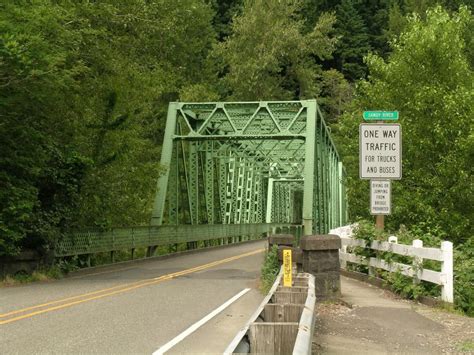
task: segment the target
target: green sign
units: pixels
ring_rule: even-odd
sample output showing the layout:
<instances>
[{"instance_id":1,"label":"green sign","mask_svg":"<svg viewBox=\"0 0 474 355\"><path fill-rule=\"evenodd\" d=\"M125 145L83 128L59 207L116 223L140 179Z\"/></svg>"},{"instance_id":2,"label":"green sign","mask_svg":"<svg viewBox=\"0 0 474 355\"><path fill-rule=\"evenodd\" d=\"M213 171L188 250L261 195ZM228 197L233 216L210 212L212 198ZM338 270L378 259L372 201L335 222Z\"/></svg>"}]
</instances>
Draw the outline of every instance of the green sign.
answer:
<instances>
[{"instance_id":1,"label":"green sign","mask_svg":"<svg viewBox=\"0 0 474 355\"><path fill-rule=\"evenodd\" d=\"M364 111L363 116L364 120L368 121L375 120L398 120L399 116L398 111Z\"/></svg>"}]
</instances>

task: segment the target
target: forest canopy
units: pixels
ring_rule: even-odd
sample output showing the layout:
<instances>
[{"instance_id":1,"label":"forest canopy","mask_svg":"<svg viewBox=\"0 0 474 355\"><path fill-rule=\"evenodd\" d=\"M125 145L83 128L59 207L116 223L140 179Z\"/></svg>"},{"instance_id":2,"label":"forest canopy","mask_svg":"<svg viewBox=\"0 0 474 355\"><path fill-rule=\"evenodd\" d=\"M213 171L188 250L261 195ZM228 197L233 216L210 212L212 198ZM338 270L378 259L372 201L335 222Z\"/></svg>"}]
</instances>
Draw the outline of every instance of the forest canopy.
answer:
<instances>
[{"instance_id":1,"label":"forest canopy","mask_svg":"<svg viewBox=\"0 0 474 355\"><path fill-rule=\"evenodd\" d=\"M473 112L474 24L470 1L451 0L437 1L400 0L358 1L293 0L125 1L6 1L0 6L0 256L13 255L25 247L48 250L61 235L71 228L123 226L148 224L157 180L162 170L159 159L167 106L170 101L286 100L316 98L333 132L348 172L347 181L351 219L368 218L368 182L358 180L357 127L364 109L399 110L403 129L404 177L394 185L394 213L388 220L388 227L395 230L402 224L415 227L461 244L472 238L474 187L472 168L474 159Z\"/></svg>"}]
</instances>

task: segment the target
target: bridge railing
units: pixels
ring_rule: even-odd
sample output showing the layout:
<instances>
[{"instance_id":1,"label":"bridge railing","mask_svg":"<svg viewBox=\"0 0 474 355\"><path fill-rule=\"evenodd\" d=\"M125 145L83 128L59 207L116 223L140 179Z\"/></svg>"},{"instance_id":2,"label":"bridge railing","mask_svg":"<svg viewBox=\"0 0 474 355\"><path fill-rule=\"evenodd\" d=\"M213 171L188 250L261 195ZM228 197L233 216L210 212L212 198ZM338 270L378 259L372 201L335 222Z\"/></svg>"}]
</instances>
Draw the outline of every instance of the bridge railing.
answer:
<instances>
[{"instance_id":1,"label":"bridge railing","mask_svg":"<svg viewBox=\"0 0 474 355\"><path fill-rule=\"evenodd\" d=\"M342 268L347 268L347 263L369 266L369 274L373 274L373 268L382 269L391 272L398 272L406 276L413 278L415 284L421 280L436 284L441 286L441 299L446 302L453 303L453 244L448 241L442 241L440 248L431 248L423 247L423 242L420 240L414 240L412 245L398 244L398 239L394 236L390 236L388 241L372 241L369 246L366 241L358 239L351 238L351 229L346 229L346 234L340 233L341 241L342 246L339 253ZM385 252L413 258L411 265L393 261L389 262L379 257L372 257L368 258L355 254L355 247L368 248L380 252ZM438 261L441 262L441 271L437 271L423 268L423 259ZM332 230L331 232L335 234L342 231Z\"/></svg>"},{"instance_id":2,"label":"bridge railing","mask_svg":"<svg viewBox=\"0 0 474 355\"><path fill-rule=\"evenodd\" d=\"M296 225L272 223L258 223L256 224L224 224L202 225L177 225L147 226L123 228L114 228L106 231L90 230L71 232L67 234L57 242L55 249L55 257L61 257L108 252L145 247L161 246L182 243L196 242L222 239L223 244L231 243L260 238L266 233L272 233L275 229L288 230L301 228Z\"/></svg>"}]
</instances>

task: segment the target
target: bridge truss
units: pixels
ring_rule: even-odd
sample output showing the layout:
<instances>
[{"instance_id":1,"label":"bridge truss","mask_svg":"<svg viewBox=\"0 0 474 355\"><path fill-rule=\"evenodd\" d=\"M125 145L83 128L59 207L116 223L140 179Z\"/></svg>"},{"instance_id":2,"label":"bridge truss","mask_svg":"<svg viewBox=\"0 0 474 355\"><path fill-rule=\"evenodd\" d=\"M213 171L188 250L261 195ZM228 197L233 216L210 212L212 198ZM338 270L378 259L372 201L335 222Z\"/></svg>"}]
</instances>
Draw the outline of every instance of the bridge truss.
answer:
<instances>
[{"instance_id":1,"label":"bridge truss","mask_svg":"<svg viewBox=\"0 0 474 355\"><path fill-rule=\"evenodd\" d=\"M151 225L226 224L282 223L304 224L304 234L326 233L332 228L345 224L347 211L343 166L315 99L306 101L262 102L170 103L168 113L161 162L167 169L158 181Z\"/></svg>"}]
</instances>

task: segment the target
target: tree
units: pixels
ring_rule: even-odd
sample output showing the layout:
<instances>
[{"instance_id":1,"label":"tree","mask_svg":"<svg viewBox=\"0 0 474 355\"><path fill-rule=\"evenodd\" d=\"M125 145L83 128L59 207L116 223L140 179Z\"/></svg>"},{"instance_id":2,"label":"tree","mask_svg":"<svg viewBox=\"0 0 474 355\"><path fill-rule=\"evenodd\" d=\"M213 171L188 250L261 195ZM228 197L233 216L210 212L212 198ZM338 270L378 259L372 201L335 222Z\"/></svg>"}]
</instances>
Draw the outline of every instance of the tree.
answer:
<instances>
[{"instance_id":1,"label":"tree","mask_svg":"<svg viewBox=\"0 0 474 355\"><path fill-rule=\"evenodd\" d=\"M392 52L387 61L376 55L369 55L366 59L369 70L369 78L358 87L352 112L343 117L337 131L342 151L350 175L349 190L354 216L368 216L368 192L367 182L358 179L357 150L358 134L357 126L360 121L361 111L368 109L400 110L400 120L403 130L403 180L393 183L393 215L388 218L388 226L395 229L399 224L422 225L437 231L455 242L462 242L472 235L472 221L474 217L474 194L473 165L474 139L472 119L474 108L473 73L466 50L466 30L472 21L472 14L464 7L457 13L450 14L439 6L427 11L425 21L415 15L409 19L406 30L393 45Z\"/></svg>"},{"instance_id":2,"label":"tree","mask_svg":"<svg viewBox=\"0 0 474 355\"><path fill-rule=\"evenodd\" d=\"M317 61L329 58L333 51L336 39L332 34L332 26L335 20L333 16L327 15L322 16L311 32L303 33L303 22L299 14L301 7L301 1L249 1L244 2L242 14L234 19L232 28L233 32L223 43L219 44L214 55L222 59L221 69L224 76L224 86L228 91L230 98L238 100L256 100L310 98L317 97L320 89L318 81L321 74L321 68Z\"/></svg>"},{"instance_id":3,"label":"tree","mask_svg":"<svg viewBox=\"0 0 474 355\"><path fill-rule=\"evenodd\" d=\"M84 43L84 57L91 58L91 78L82 82L83 87L97 94L86 103L93 109L85 114L87 145L87 154L94 162L86 178L81 194L79 224L89 226L94 224L105 227L122 225L147 224L159 174L159 154L168 103L179 100L183 93L194 92L199 87L206 86L209 72L206 66L206 58L215 40L215 32L212 26L213 11L210 6L200 1L177 2L169 0L157 2L136 0L127 2L103 1L99 3L88 2L76 6L79 15L90 22L92 31L97 34Z\"/></svg>"},{"instance_id":4,"label":"tree","mask_svg":"<svg viewBox=\"0 0 474 355\"><path fill-rule=\"evenodd\" d=\"M93 2L39 0L32 2L6 1L0 13L0 138L2 142L0 153L0 256L14 254L24 247L51 248L62 232L68 229L95 225L104 226L148 223L156 182L160 172L158 161L166 108L169 101L178 100L181 92L190 92L193 87L206 86L209 70L206 60L215 40L215 32L212 26L213 11L210 5L198 0L179 2L168 0L153 2L134 0L123 2L108 0Z\"/></svg>"},{"instance_id":5,"label":"tree","mask_svg":"<svg viewBox=\"0 0 474 355\"><path fill-rule=\"evenodd\" d=\"M216 31L218 35L219 40L222 40L226 37L231 34L231 26L233 17L240 13L243 4L243 0L213 0L212 2L215 13L213 20L213 24Z\"/></svg>"},{"instance_id":6,"label":"tree","mask_svg":"<svg viewBox=\"0 0 474 355\"><path fill-rule=\"evenodd\" d=\"M40 1L33 5L18 6L10 2L5 3L0 14L0 138L2 142L0 153L0 256L14 254L24 245L38 246L52 240L57 228L67 225L72 217L86 160L69 141L74 134L75 116L71 111L71 98L78 93L77 78L86 74L87 68L78 58L76 49L80 44L83 32L76 27L73 12L66 8L51 5L49 1Z\"/></svg>"},{"instance_id":7,"label":"tree","mask_svg":"<svg viewBox=\"0 0 474 355\"><path fill-rule=\"evenodd\" d=\"M331 124L336 123L341 114L348 108L352 99L352 87L348 81L344 78L343 74L334 69L329 69L331 70L324 71L322 75L322 80L321 93L318 102L322 109L327 123Z\"/></svg>"},{"instance_id":8,"label":"tree","mask_svg":"<svg viewBox=\"0 0 474 355\"><path fill-rule=\"evenodd\" d=\"M365 77L366 69L362 59L371 49L368 32L363 20L359 13L358 13L351 0L344 0L337 6L336 11L337 21L335 26L337 34L341 36L334 54L337 69L342 72L347 79L351 81L355 81Z\"/></svg>"}]
</instances>

